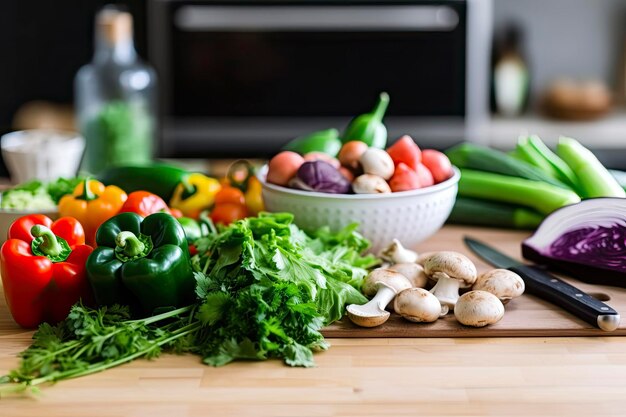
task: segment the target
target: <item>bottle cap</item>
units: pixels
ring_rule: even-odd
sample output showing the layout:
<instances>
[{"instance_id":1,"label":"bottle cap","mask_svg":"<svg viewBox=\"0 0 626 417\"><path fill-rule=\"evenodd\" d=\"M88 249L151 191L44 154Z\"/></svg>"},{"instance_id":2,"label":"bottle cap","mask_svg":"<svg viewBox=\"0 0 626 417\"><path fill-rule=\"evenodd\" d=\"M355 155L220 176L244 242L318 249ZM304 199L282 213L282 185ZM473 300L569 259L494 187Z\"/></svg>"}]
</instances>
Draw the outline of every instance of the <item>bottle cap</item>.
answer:
<instances>
[{"instance_id":1,"label":"bottle cap","mask_svg":"<svg viewBox=\"0 0 626 417\"><path fill-rule=\"evenodd\" d=\"M127 40L132 39L133 20L132 15L128 12L112 8L106 8L98 13L96 21L99 33L100 33L105 41L111 45Z\"/></svg>"}]
</instances>

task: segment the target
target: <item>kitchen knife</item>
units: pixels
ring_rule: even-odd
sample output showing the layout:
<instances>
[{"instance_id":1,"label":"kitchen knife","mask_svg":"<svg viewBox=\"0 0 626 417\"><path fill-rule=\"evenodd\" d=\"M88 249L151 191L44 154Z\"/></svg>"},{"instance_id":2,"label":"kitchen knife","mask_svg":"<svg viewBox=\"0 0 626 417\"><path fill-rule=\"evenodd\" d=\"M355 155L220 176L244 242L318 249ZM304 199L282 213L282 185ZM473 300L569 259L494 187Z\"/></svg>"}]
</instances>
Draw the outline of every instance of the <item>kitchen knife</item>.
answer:
<instances>
[{"instance_id":1,"label":"kitchen knife","mask_svg":"<svg viewBox=\"0 0 626 417\"><path fill-rule=\"evenodd\" d=\"M531 293L564 309L581 319L605 331L611 331L616 330L620 322L620 316L617 311L573 286L550 274L538 267L524 264L475 239L466 236L463 241L474 253L496 267L510 270L521 276L525 283L526 290Z\"/></svg>"}]
</instances>

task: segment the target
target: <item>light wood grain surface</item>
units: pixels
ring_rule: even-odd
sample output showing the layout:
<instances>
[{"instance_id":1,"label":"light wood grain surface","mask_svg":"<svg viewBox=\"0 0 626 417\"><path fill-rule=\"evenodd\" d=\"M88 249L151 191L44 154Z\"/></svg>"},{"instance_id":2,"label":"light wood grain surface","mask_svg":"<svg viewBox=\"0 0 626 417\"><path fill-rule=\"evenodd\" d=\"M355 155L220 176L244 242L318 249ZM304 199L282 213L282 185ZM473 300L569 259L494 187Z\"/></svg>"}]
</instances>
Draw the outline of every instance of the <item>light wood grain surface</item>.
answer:
<instances>
[{"instance_id":1,"label":"light wood grain surface","mask_svg":"<svg viewBox=\"0 0 626 417\"><path fill-rule=\"evenodd\" d=\"M202 365L197 357L167 355L152 361L140 361L95 375L46 387L40 396L33 398L6 398L0 400L0 417L169 416L402 416L502 416L506 415L521 416L626 416L626 339L622 337L565 337L503 338L331 338L331 350L316 355L317 368L308 369L288 368L277 361L236 363L220 368L212 368ZM468 233L510 250L521 242L523 233L447 227L419 249L461 249L461 235ZM31 332L21 330L13 324L2 300L0 304L0 374L17 365L16 354L28 345Z\"/></svg>"}]
</instances>

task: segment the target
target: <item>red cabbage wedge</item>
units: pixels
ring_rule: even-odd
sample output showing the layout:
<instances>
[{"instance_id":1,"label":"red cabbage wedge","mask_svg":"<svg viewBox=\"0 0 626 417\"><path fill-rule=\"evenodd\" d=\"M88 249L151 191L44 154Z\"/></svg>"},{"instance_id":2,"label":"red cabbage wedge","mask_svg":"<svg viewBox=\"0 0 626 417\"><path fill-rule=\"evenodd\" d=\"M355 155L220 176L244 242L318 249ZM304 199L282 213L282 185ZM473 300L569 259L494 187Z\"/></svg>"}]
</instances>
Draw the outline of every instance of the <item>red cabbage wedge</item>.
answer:
<instances>
[{"instance_id":1,"label":"red cabbage wedge","mask_svg":"<svg viewBox=\"0 0 626 417\"><path fill-rule=\"evenodd\" d=\"M522 243L522 255L533 262L563 271L583 281L591 283L626 287L626 198L594 198L561 208L545 218L535 233Z\"/></svg>"}]
</instances>

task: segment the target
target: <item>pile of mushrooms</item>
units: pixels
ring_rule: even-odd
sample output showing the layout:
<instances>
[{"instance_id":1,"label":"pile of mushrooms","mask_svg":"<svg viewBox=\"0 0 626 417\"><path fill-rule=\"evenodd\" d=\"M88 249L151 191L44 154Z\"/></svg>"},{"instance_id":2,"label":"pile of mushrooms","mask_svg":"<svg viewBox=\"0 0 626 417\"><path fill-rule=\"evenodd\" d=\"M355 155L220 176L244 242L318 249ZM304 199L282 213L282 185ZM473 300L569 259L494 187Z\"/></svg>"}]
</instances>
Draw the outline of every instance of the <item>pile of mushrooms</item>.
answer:
<instances>
[{"instance_id":1,"label":"pile of mushrooms","mask_svg":"<svg viewBox=\"0 0 626 417\"><path fill-rule=\"evenodd\" d=\"M361 291L372 299L365 305L348 305L347 312L349 319L358 326L373 327L381 325L389 319L391 313L385 309L393 302L393 310L407 320L423 323L433 322L451 312L461 324L474 327L481 327L498 322L504 315L504 305L512 299L521 295L524 291L524 281L514 272L503 269L494 269L478 275L476 268L469 258L457 252L450 251L428 252L420 256L415 252L407 249L395 238L390 245L381 251L380 256L386 263L380 268L373 270L364 281ZM431 281L435 285L429 290L425 289ZM459 291L464 289L470 289L460 296Z\"/></svg>"}]
</instances>

